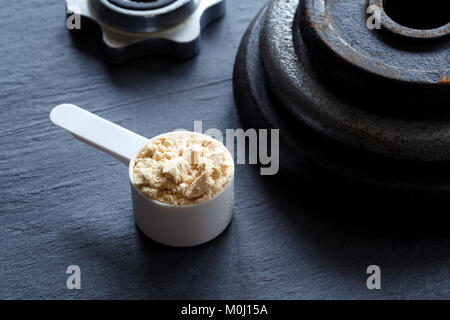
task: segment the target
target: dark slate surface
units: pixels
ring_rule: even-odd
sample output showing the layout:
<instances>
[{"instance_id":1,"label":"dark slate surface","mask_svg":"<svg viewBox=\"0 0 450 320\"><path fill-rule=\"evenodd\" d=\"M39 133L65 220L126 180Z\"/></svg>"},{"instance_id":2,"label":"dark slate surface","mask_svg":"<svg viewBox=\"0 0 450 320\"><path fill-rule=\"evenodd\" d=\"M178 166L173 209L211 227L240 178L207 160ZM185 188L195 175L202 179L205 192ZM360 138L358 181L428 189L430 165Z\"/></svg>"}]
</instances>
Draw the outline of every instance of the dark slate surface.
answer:
<instances>
[{"instance_id":1,"label":"dark slate surface","mask_svg":"<svg viewBox=\"0 0 450 320\"><path fill-rule=\"evenodd\" d=\"M434 228L440 221L425 226L387 228L386 224L371 227L377 217L367 216L363 204L355 214L364 218L356 224L339 204L320 206L326 199L311 201L306 194L286 186L283 180L263 177L251 166L237 166L235 217L231 225L222 236L206 245L188 249L174 249L159 245L145 238L134 226L126 168L116 160L81 143L50 123L47 116L53 106L67 102L78 104L97 114L148 137L182 127L193 130L193 120L203 120L205 128L238 128L240 124L234 105L231 84L234 57L242 35L251 19L263 4L261 0L229 0L227 17L205 32L202 53L196 59L185 61L162 58L148 58L122 66L108 65L100 60L92 43L71 39L65 27L64 3L60 0L22 0L9 2L0 8L0 191L0 298L60 298L67 299L90 298L291 298L450 298L449 239L447 228ZM365 270L372 263L382 267L382 291L368 291ZM72 264L80 265L82 272L82 290L66 290L66 267ZM427 221L433 212L422 213Z\"/></svg>"}]
</instances>

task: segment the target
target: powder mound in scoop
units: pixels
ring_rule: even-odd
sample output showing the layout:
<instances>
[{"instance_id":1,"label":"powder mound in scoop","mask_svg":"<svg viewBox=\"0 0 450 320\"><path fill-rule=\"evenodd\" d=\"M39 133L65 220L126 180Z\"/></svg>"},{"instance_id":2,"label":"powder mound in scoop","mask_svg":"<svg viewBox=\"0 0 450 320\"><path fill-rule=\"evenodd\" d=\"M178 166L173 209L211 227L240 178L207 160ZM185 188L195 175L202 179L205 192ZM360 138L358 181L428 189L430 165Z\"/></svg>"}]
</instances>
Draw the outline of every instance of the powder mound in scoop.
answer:
<instances>
[{"instance_id":1,"label":"powder mound in scoop","mask_svg":"<svg viewBox=\"0 0 450 320\"><path fill-rule=\"evenodd\" d=\"M151 199L173 205L191 205L205 202L215 197L228 186L234 174L234 166L231 156L223 144L216 140L198 135L186 133L172 133L152 141L139 153L135 160L133 171L133 184L144 194Z\"/></svg>"}]
</instances>

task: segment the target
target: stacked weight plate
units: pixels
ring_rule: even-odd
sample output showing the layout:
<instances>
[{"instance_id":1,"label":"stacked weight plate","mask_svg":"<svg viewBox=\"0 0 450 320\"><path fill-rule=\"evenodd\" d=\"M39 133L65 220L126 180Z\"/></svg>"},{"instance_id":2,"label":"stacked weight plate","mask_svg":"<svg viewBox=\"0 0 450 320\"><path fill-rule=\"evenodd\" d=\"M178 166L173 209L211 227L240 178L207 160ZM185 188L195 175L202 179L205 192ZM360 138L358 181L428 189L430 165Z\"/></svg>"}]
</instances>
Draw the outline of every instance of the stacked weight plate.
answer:
<instances>
[{"instance_id":1,"label":"stacked weight plate","mask_svg":"<svg viewBox=\"0 0 450 320\"><path fill-rule=\"evenodd\" d=\"M439 2L417 26L409 23L388 0L378 1L273 0L255 17L242 41L235 65L234 78L235 99L241 118L247 127L280 129L280 165L283 174L298 181L306 181L333 191L354 190L433 196L447 195L450 190L450 44L450 23L439 8ZM373 9L379 9L380 27L370 28ZM427 5L419 0L418 5Z\"/></svg>"}]
</instances>

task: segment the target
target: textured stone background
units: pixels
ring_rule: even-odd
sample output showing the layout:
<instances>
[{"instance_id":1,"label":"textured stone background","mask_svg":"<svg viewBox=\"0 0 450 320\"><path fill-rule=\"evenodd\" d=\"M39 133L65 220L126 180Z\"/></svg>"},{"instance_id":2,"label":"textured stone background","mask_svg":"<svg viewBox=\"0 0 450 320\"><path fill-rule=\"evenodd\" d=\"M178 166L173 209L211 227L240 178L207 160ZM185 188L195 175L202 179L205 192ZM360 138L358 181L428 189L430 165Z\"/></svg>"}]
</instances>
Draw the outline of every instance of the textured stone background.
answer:
<instances>
[{"instance_id":1,"label":"textured stone background","mask_svg":"<svg viewBox=\"0 0 450 320\"><path fill-rule=\"evenodd\" d=\"M232 67L240 40L251 19L264 4L264 0L228 0L228 12L225 18L209 28L204 35L203 50L197 58L185 61L166 58L147 58L121 66L110 65L99 59L93 42L72 39L65 27L65 9L63 0L19 0L0 7L0 298L60 298L64 299L93 298L177 298L210 299L235 298L250 299L357 298L449 298L450 274L449 236L447 228L434 230L432 226L414 229L407 227L369 227L378 218L365 215L363 206L358 214L363 223L357 223L337 204L321 205L326 199L314 201L282 180L259 176L255 167L237 166L235 217L230 227L217 239L203 246L187 249L174 249L159 245L145 238L134 226L126 168L116 160L73 139L71 135L51 124L47 116L52 107L65 102L77 104L101 116L148 137L177 128L193 129L193 120L203 120L204 128L236 128L241 126L234 105L232 91ZM382 267L382 291L368 291L365 270L372 263ZM66 289L66 266L78 264L82 271L82 290L70 291ZM424 220L429 220L434 212L424 212Z\"/></svg>"}]
</instances>

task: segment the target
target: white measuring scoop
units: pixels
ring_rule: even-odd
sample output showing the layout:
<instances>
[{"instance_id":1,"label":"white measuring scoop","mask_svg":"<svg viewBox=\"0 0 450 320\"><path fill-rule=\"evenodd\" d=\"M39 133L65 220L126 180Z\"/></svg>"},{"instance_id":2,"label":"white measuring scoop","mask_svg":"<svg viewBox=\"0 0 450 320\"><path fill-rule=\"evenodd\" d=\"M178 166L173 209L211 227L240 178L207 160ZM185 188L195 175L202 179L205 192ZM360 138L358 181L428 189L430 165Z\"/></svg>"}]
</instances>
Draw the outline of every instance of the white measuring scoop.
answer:
<instances>
[{"instance_id":1,"label":"white measuring scoop","mask_svg":"<svg viewBox=\"0 0 450 320\"><path fill-rule=\"evenodd\" d=\"M74 137L103 151L113 156L129 167L129 176L135 221L140 230L148 237L162 244L178 247L188 247L203 244L213 239L222 233L232 220L234 197L234 174L231 181L221 193L206 202L192 205L177 206L164 203L151 199L146 196L133 185L133 170L135 158L146 145L153 140L173 134L179 134L183 131L170 132L148 139L108 121L72 104L63 104L54 108L50 114L50 118L53 123L69 131ZM183 133L196 135L204 139L214 139L201 133L187 131ZM228 151L231 162L233 163L231 155Z\"/></svg>"}]
</instances>

